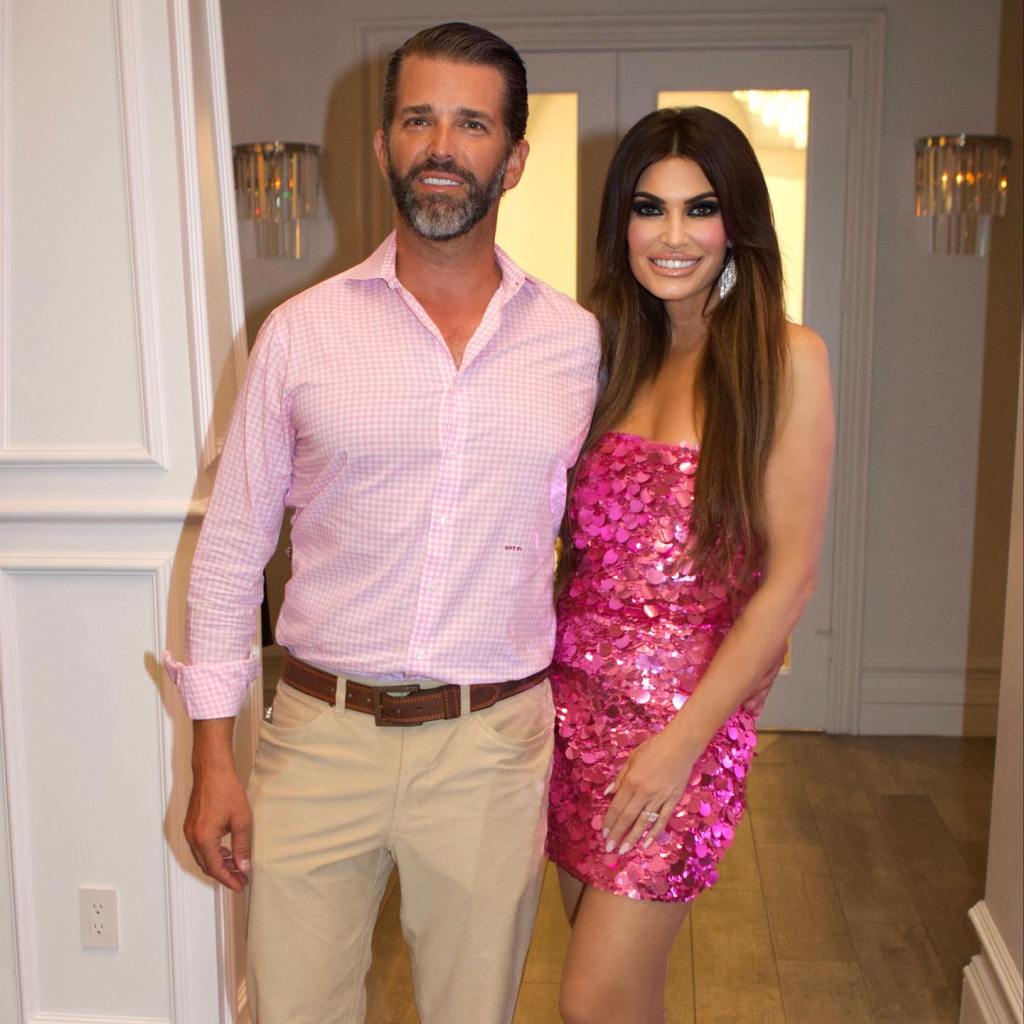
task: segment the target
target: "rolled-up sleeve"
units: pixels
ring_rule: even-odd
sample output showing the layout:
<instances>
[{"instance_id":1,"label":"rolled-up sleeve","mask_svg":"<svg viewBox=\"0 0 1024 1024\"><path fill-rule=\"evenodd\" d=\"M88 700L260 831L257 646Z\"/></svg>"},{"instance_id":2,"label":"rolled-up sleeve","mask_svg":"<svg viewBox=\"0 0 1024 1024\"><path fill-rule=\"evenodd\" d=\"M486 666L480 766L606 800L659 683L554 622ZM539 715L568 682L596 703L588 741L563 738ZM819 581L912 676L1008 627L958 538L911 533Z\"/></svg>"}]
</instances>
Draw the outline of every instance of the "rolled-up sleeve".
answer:
<instances>
[{"instance_id":1,"label":"rolled-up sleeve","mask_svg":"<svg viewBox=\"0 0 1024 1024\"><path fill-rule=\"evenodd\" d=\"M181 692L190 719L235 717L259 669L258 658L251 653L257 614L263 595L262 571L276 547L292 472L293 433L290 422L288 383L288 331L279 314L272 314L261 330L251 356L243 388L236 403L208 509L193 561L187 600L186 657L181 662L165 651L162 664Z\"/></svg>"}]
</instances>

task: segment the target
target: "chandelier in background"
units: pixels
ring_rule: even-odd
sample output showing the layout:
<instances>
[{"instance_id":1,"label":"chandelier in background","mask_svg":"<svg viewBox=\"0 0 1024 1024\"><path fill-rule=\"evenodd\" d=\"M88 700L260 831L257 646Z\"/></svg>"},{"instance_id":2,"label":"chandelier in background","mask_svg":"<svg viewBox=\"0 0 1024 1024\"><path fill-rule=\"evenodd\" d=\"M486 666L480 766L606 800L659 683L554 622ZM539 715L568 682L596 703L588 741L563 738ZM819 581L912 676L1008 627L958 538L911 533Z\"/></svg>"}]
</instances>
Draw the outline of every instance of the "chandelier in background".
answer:
<instances>
[{"instance_id":1,"label":"chandelier in background","mask_svg":"<svg viewBox=\"0 0 1024 1024\"><path fill-rule=\"evenodd\" d=\"M300 259L307 254L302 225L317 214L320 146L306 143L264 142L235 145L233 149L237 209L240 226L251 222L254 238L250 246L243 241L243 247L254 249L254 255L261 258Z\"/></svg>"},{"instance_id":2,"label":"chandelier in background","mask_svg":"<svg viewBox=\"0 0 1024 1024\"><path fill-rule=\"evenodd\" d=\"M1010 145L1006 137L958 134L923 137L917 140L915 168L915 214L933 217L932 251L936 253L983 256L988 252L992 216L1005 216L1008 184L1007 173Z\"/></svg>"}]
</instances>

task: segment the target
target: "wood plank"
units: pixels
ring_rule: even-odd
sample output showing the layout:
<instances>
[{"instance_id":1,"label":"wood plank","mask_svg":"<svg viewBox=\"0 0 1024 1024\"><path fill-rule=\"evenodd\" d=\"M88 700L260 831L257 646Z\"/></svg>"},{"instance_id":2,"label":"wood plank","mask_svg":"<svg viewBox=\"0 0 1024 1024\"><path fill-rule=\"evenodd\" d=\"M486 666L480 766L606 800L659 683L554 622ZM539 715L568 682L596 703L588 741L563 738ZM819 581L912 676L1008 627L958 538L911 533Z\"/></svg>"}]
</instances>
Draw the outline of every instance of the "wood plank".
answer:
<instances>
[{"instance_id":1,"label":"wood plank","mask_svg":"<svg viewBox=\"0 0 1024 1024\"><path fill-rule=\"evenodd\" d=\"M665 992L665 1024L696 1024L694 992L694 974L691 913L686 916L669 956Z\"/></svg>"},{"instance_id":2,"label":"wood plank","mask_svg":"<svg viewBox=\"0 0 1024 1024\"><path fill-rule=\"evenodd\" d=\"M852 750L862 783L869 792L893 795L920 795L924 793L924 789L918 777L914 757L914 737L859 736L846 738Z\"/></svg>"},{"instance_id":3,"label":"wood plank","mask_svg":"<svg viewBox=\"0 0 1024 1024\"><path fill-rule=\"evenodd\" d=\"M883 794L872 797L882 829L888 837L892 856L908 880L917 879L931 886L956 888L973 883L973 875L956 842L928 796L892 796Z\"/></svg>"},{"instance_id":4,"label":"wood plank","mask_svg":"<svg viewBox=\"0 0 1024 1024\"><path fill-rule=\"evenodd\" d=\"M761 889L761 879L755 845L751 813L745 813L736 829L732 847L724 853L719 864L719 875L718 888L737 889Z\"/></svg>"},{"instance_id":5,"label":"wood plank","mask_svg":"<svg viewBox=\"0 0 1024 1024\"><path fill-rule=\"evenodd\" d=\"M749 776L747 792L748 812L752 818L755 843L819 843L819 836L812 810L799 775L790 764L755 764Z\"/></svg>"},{"instance_id":6,"label":"wood plank","mask_svg":"<svg viewBox=\"0 0 1024 1024\"><path fill-rule=\"evenodd\" d=\"M524 981L521 986L515 1013L511 1024L562 1024L558 1009L559 983L553 983Z\"/></svg>"},{"instance_id":7,"label":"wood plank","mask_svg":"<svg viewBox=\"0 0 1024 1024\"><path fill-rule=\"evenodd\" d=\"M781 732L759 731L754 764L790 764L794 763L795 755L793 739L800 734Z\"/></svg>"},{"instance_id":8,"label":"wood plank","mask_svg":"<svg viewBox=\"0 0 1024 1024\"><path fill-rule=\"evenodd\" d=\"M373 938L373 958L367 981L368 1001L366 1019L367 1024L418 1024L419 1019L415 1008L409 952L401 932L399 916L400 906L400 889L397 883L397 873L393 872L386 888Z\"/></svg>"},{"instance_id":9,"label":"wood plank","mask_svg":"<svg viewBox=\"0 0 1024 1024\"><path fill-rule=\"evenodd\" d=\"M919 916L937 957L947 983L953 991L960 991L963 969L974 955L980 952L981 944L967 913L981 899L982 891L974 883L970 887L954 888L947 887L935 888L922 879L910 882L910 888Z\"/></svg>"},{"instance_id":10,"label":"wood plank","mask_svg":"<svg viewBox=\"0 0 1024 1024\"><path fill-rule=\"evenodd\" d=\"M856 962L834 962L788 961L779 959L778 966L787 1024L875 1024L875 1019L870 1009L859 966Z\"/></svg>"},{"instance_id":11,"label":"wood plank","mask_svg":"<svg viewBox=\"0 0 1024 1024\"><path fill-rule=\"evenodd\" d=\"M571 935L571 930L565 915L559 891L557 868L550 861L546 866L538 910L524 972L524 981L530 983L559 984L562 968Z\"/></svg>"},{"instance_id":12,"label":"wood plank","mask_svg":"<svg viewBox=\"0 0 1024 1024\"><path fill-rule=\"evenodd\" d=\"M760 891L714 888L697 899L691 911L693 933L695 1002L696 1020L704 1024L786 1024L766 912Z\"/></svg>"},{"instance_id":13,"label":"wood plank","mask_svg":"<svg viewBox=\"0 0 1024 1024\"><path fill-rule=\"evenodd\" d=\"M775 956L781 961L853 961L855 956L839 897L822 847L808 844L758 844L757 851Z\"/></svg>"},{"instance_id":14,"label":"wood plank","mask_svg":"<svg viewBox=\"0 0 1024 1024\"><path fill-rule=\"evenodd\" d=\"M851 937L855 947L868 999L877 1021L886 1024L956 1024L959 1014L959 1002L954 990L949 987L923 927L913 922L850 921Z\"/></svg>"},{"instance_id":15,"label":"wood plank","mask_svg":"<svg viewBox=\"0 0 1024 1024\"><path fill-rule=\"evenodd\" d=\"M983 838L957 842L961 853L971 869L975 880L984 890L987 871L988 847L988 829L986 829Z\"/></svg>"},{"instance_id":16,"label":"wood plank","mask_svg":"<svg viewBox=\"0 0 1024 1024\"><path fill-rule=\"evenodd\" d=\"M893 922L919 921L917 911L902 873L892 859L888 836L875 816L859 815L844 816L837 813L819 813L816 817L824 849L847 922L860 921Z\"/></svg>"},{"instance_id":17,"label":"wood plank","mask_svg":"<svg viewBox=\"0 0 1024 1024\"><path fill-rule=\"evenodd\" d=\"M863 786L856 748L849 742L851 738L811 734L806 736L798 749L797 767L812 811L818 813L866 814L873 817L874 811L867 789Z\"/></svg>"}]
</instances>

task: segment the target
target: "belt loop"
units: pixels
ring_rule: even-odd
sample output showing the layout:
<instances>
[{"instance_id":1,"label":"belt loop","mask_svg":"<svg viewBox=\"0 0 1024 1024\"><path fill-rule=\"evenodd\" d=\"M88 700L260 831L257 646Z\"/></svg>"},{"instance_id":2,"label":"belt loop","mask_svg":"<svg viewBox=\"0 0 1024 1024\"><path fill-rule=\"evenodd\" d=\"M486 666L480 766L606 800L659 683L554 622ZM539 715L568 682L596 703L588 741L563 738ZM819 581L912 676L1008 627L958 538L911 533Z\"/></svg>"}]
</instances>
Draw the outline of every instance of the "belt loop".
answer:
<instances>
[{"instance_id":1,"label":"belt loop","mask_svg":"<svg viewBox=\"0 0 1024 1024\"><path fill-rule=\"evenodd\" d=\"M346 703L348 678L344 676L338 676L336 679L336 686L334 710L338 716L342 716L346 714L347 710Z\"/></svg>"},{"instance_id":2,"label":"belt loop","mask_svg":"<svg viewBox=\"0 0 1024 1024\"><path fill-rule=\"evenodd\" d=\"M471 685L459 685L460 699L460 717L467 717L471 712Z\"/></svg>"}]
</instances>

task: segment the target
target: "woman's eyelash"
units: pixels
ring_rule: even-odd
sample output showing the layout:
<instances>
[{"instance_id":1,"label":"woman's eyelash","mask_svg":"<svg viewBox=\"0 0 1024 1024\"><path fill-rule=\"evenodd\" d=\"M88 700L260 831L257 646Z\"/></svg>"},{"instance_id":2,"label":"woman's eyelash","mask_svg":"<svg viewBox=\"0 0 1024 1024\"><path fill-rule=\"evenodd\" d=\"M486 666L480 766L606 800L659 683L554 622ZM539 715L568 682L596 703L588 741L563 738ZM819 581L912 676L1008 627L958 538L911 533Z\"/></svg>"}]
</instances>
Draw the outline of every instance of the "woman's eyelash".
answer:
<instances>
[{"instance_id":1,"label":"woman's eyelash","mask_svg":"<svg viewBox=\"0 0 1024 1024\"><path fill-rule=\"evenodd\" d=\"M639 215L646 216L650 216L659 214L663 212L661 207L657 204L647 200L640 199L633 202L632 207L633 212Z\"/></svg>"}]
</instances>

